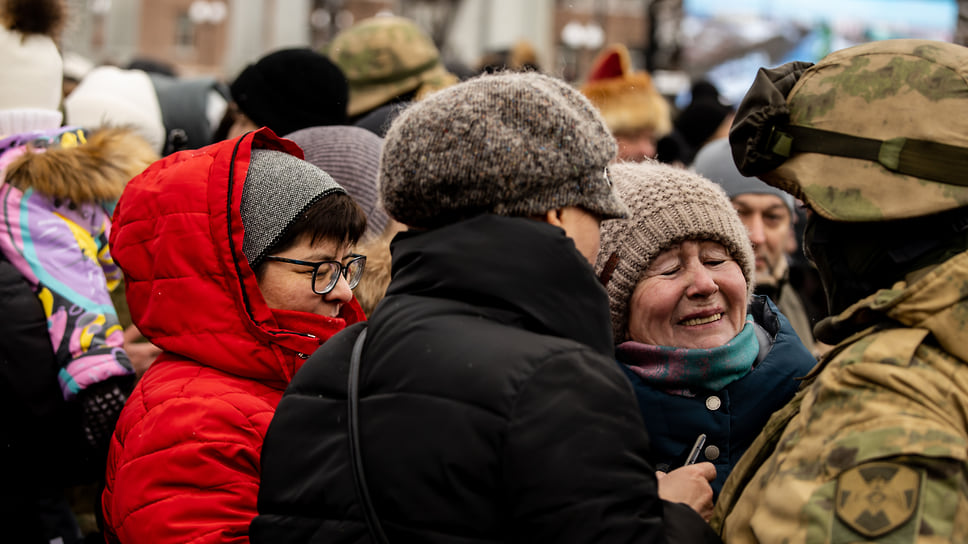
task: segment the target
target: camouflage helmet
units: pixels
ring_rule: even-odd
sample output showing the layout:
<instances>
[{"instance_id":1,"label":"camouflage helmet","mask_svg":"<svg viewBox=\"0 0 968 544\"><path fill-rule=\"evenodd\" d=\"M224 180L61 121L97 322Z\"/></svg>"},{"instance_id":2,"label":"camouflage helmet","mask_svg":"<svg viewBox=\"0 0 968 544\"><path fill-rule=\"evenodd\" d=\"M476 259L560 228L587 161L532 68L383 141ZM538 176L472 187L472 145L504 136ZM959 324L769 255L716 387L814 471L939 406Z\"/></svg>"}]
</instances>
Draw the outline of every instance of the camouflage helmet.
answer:
<instances>
[{"instance_id":1,"label":"camouflage helmet","mask_svg":"<svg viewBox=\"0 0 968 544\"><path fill-rule=\"evenodd\" d=\"M402 94L417 90L418 100L427 94L453 84L458 80L444 68L438 50L430 38L412 21L406 18L390 16L378 16L363 20L338 34L326 47L324 53L343 70L349 84L348 114L353 117L377 108Z\"/></svg>"},{"instance_id":2,"label":"camouflage helmet","mask_svg":"<svg viewBox=\"0 0 968 544\"><path fill-rule=\"evenodd\" d=\"M796 195L820 215L834 221L874 222L923 216L968 205L968 48L944 42L905 39L872 42L833 52L815 65L796 63L760 73L740 107L730 135L735 162L744 174L757 176L772 185Z\"/></svg>"}]
</instances>

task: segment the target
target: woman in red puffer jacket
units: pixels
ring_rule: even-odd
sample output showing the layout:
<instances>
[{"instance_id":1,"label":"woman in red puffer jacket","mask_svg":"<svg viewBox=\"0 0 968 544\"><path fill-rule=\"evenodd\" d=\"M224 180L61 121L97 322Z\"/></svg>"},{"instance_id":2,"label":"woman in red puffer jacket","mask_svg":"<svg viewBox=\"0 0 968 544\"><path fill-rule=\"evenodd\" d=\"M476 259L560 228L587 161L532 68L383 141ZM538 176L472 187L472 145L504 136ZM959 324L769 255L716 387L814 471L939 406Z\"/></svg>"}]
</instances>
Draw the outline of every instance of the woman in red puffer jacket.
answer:
<instances>
[{"instance_id":1,"label":"woman in red puffer jacket","mask_svg":"<svg viewBox=\"0 0 968 544\"><path fill-rule=\"evenodd\" d=\"M102 498L106 535L109 542L247 542L248 524L255 515L260 472L260 455L265 431L284 390L305 359L333 334L365 317L352 293L366 260L352 251L366 226L363 212L330 176L303 160L298 146L263 129L235 139L172 155L153 164L129 183L117 207L110 241L115 259L125 273L127 294L133 321L150 341L165 350L136 386L120 417L110 447L105 489Z\"/></svg>"}]
</instances>

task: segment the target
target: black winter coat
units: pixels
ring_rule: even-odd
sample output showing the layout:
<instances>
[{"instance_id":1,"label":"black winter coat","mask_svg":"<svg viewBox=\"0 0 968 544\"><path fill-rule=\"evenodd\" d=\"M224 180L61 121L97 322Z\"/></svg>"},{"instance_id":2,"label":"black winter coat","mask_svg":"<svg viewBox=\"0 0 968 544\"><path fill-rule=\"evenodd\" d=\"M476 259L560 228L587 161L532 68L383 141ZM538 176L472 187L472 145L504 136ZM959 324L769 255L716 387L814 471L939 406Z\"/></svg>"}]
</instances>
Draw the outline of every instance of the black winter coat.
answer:
<instances>
[{"instance_id":1,"label":"black winter coat","mask_svg":"<svg viewBox=\"0 0 968 544\"><path fill-rule=\"evenodd\" d=\"M44 308L29 284L12 264L0 253L0 415L0 504L7 506L0 509L9 513L10 508L29 510L35 506L25 497L61 497L66 487L97 482L103 478L110 431L124 401L124 397L114 406L106 404L96 395L117 385L125 394L131 387L132 378L126 377L111 378L83 389L74 401L65 402L58 378L59 366L52 347ZM101 434L102 440L94 440L87 432L93 419L103 419L108 432Z\"/></svg>"},{"instance_id":2,"label":"black winter coat","mask_svg":"<svg viewBox=\"0 0 968 544\"><path fill-rule=\"evenodd\" d=\"M0 382L0 453L0 496L9 496L15 501L27 487L37 486L45 490L60 488L70 483L71 473L63 467L76 460L64 453L65 445L72 444L80 427L78 414L64 401L57 379L58 368L47 329L47 319L40 301L15 267L0 254Z\"/></svg>"},{"instance_id":3,"label":"black winter coat","mask_svg":"<svg viewBox=\"0 0 968 544\"><path fill-rule=\"evenodd\" d=\"M360 418L362 458L372 502L390 542L665 542L718 541L698 515L684 505L660 502L653 468L647 462L649 443L630 384L615 363L606 295L592 269L561 229L532 220L485 215L432 231L399 234L392 246L393 272L388 294L373 313L363 351L360 376ZM347 439L346 386L351 347L362 327L355 325L331 339L298 372L278 407L263 445L259 516L251 523L251 542L365 542L369 540L354 487Z\"/></svg>"}]
</instances>

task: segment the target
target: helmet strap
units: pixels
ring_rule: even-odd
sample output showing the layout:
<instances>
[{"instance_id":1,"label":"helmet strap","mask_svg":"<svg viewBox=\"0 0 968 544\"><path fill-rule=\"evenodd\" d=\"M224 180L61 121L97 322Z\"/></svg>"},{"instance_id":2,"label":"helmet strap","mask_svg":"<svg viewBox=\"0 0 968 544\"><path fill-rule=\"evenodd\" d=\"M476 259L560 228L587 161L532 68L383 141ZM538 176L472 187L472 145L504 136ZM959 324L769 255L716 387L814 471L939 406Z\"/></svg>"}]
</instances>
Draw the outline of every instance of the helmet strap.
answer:
<instances>
[{"instance_id":1,"label":"helmet strap","mask_svg":"<svg viewBox=\"0 0 968 544\"><path fill-rule=\"evenodd\" d=\"M869 139L842 133L795 125L789 125L782 128L774 126L768 141L769 151L777 155L788 157L795 153L815 153L866 160L879 163L887 169L897 173L951 185L968 186L968 148L943 144L937 142L899 137L886 140Z\"/></svg>"}]
</instances>

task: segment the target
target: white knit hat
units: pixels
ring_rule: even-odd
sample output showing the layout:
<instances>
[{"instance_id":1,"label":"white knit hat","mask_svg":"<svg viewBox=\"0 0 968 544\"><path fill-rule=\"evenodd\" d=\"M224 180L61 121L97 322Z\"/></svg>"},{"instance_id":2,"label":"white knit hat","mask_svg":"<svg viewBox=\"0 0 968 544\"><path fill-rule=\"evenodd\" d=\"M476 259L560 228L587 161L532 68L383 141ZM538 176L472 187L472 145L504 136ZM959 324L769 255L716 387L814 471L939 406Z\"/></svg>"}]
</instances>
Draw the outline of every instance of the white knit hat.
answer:
<instances>
[{"instance_id":1,"label":"white knit hat","mask_svg":"<svg viewBox=\"0 0 968 544\"><path fill-rule=\"evenodd\" d=\"M7 0L2 7L1 19L4 23L0 28L0 58L2 62L0 72L0 136L55 127L60 124L61 116L59 110L62 92L63 62L53 38L64 16L60 3L38 0L27 9L27 3Z\"/></svg>"},{"instance_id":2,"label":"white knit hat","mask_svg":"<svg viewBox=\"0 0 968 544\"><path fill-rule=\"evenodd\" d=\"M3 58L3 68L0 72L0 109L34 109L57 110L60 104L62 91L63 68L61 56L54 42L49 36L39 35L26 35L0 27L0 58Z\"/></svg>"},{"instance_id":3,"label":"white knit hat","mask_svg":"<svg viewBox=\"0 0 968 544\"><path fill-rule=\"evenodd\" d=\"M102 126L130 127L147 140L157 152L161 153L164 147L166 134L160 107L153 83L147 73L140 70L126 70L111 66L99 66L88 73L76 88L64 101L64 107L67 124L95 129Z\"/></svg>"},{"instance_id":4,"label":"white knit hat","mask_svg":"<svg viewBox=\"0 0 968 544\"><path fill-rule=\"evenodd\" d=\"M89 72L95 68L95 64L89 59L78 53L68 51L63 54L63 75L65 79L70 79L78 82L82 80Z\"/></svg>"}]
</instances>

